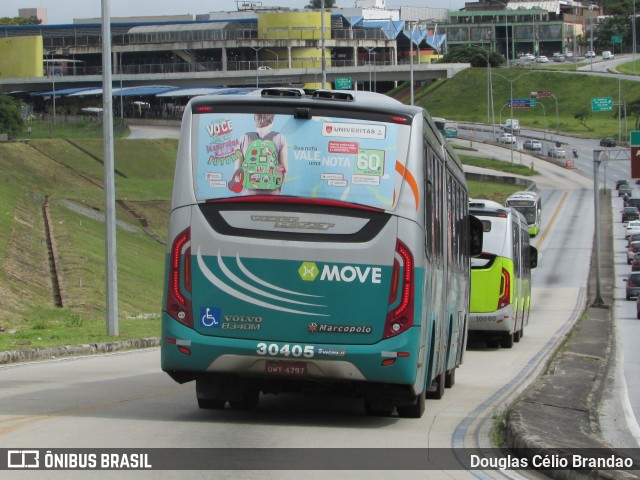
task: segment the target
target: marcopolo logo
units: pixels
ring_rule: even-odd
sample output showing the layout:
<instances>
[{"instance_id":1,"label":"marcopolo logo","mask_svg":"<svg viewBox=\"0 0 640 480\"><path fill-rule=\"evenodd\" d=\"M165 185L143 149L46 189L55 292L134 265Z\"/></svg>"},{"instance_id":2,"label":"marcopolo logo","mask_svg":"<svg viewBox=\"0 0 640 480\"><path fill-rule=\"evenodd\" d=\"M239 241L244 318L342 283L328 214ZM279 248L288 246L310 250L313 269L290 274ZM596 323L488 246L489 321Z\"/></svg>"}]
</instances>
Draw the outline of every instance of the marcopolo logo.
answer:
<instances>
[{"instance_id":1,"label":"marcopolo logo","mask_svg":"<svg viewBox=\"0 0 640 480\"><path fill-rule=\"evenodd\" d=\"M307 281L315 281L318 276L320 276L320 281L341 282L350 283L354 282L361 283L370 283L377 284L381 283L382 271L381 267L359 266L344 265L344 266L324 264L321 270L315 262L303 262L299 267L298 272L302 280Z\"/></svg>"}]
</instances>

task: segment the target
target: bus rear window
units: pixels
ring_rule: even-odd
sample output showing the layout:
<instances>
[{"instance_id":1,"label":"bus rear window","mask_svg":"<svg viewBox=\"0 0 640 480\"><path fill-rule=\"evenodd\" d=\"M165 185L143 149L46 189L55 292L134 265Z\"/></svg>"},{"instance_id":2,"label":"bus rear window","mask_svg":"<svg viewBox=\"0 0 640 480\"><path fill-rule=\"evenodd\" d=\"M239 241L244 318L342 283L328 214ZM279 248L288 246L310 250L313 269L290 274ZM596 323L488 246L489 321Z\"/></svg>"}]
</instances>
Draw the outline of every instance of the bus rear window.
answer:
<instances>
[{"instance_id":1,"label":"bus rear window","mask_svg":"<svg viewBox=\"0 0 640 480\"><path fill-rule=\"evenodd\" d=\"M393 206L396 162L405 163L408 138L402 139L402 131L408 137L409 126L368 120L332 117L296 118L292 115L264 113L205 113L193 116L192 143L196 196L199 201L223 199L252 195L283 195L311 199L326 199L359 204L377 208L387 209Z\"/></svg>"}]
</instances>

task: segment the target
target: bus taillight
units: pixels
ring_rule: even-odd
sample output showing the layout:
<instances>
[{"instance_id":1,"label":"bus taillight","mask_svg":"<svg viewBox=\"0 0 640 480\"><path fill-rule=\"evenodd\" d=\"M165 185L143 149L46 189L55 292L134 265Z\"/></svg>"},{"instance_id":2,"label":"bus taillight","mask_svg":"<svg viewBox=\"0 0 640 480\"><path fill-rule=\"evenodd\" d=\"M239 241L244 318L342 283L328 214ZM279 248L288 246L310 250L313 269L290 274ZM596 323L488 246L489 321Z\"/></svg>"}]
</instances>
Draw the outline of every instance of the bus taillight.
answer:
<instances>
[{"instance_id":1,"label":"bus taillight","mask_svg":"<svg viewBox=\"0 0 640 480\"><path fill-rule=\"evenodd\" d=\"M508 271L503 268L501 276L500 293L500 297L498 303L498 309L501 309L505 307L510 304L510 275Z\"/></svg>"},{"instance_id":2,"label":"bus taillight","mask_svg":"<svg viewBox=\"0 0 640 480\"><path fill-rule=\"evenodd\" d=\"M191 271L190 246L184 247L190 242L190 229L188 228L178 234L174 241L170 254L170 262L168 276L167 309L168 314L179 322L193 329L193 318L191 312L191 301L186 297L185 292L191 293Z\"/></svg>"},{"instance_id":3,"label":"bus taillight","mask_svg":"<svg viewBox=\"0 0 640 480\"><path fill-rule=\"evenodd\" d=\"M413 326L414 304L414 286L415 281L414 262L413 256L407 246L399 240L397 240L396 247L396 257L394 261L389 299L389 306L397 304L387 315L384 334L384 338L388 338L399 334Z\"/></svg>"}]
</instances>

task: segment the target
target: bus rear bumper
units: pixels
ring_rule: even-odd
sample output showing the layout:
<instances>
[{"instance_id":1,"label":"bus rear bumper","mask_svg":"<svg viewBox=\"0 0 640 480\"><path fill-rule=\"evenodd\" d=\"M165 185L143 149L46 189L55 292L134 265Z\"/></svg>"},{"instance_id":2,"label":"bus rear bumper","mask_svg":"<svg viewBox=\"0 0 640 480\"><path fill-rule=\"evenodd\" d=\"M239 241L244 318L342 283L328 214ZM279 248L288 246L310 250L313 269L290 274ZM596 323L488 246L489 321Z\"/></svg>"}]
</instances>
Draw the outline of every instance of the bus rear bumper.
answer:
<instances>
[{"instance_id":1,"label":"bus rear bumper","mask_svg":"<svg viewBox=\"0 0 640 480\"><path fill-rule=\"evenodd\" d=\"M419 346L420 328L415 327L398 336L368 345L335 345L253 340L203 335L181 324L163 313L161 353L161 368L179 383L194 380L203 375L231 375L259 379L283 379L328 383L358 382L407 385L413 387L416 383L417 373L422 365L424 352Z\"/></svg>"},{"instance_id":2,"label":"bus rear bumper","mask_svg":"<svg viewBox=\"0 0 640 480\"><path fill-rule=\"evenodd\" d=\"M511 309L504 309L495 312L485 313L475 313L471 312L469 316L469 331L475 331L508 332L512 332L514 329L515 316L512 315Z\"/></svg>"}]
</instances>

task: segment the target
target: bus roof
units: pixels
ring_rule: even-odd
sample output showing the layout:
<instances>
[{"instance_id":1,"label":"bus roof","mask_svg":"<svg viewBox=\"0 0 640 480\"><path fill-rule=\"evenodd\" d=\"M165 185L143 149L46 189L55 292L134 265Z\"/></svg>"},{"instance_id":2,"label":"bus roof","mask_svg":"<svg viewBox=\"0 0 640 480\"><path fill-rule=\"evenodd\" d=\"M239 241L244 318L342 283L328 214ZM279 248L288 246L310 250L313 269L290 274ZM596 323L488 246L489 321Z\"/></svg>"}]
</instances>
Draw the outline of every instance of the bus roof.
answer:
<instances>
[{"instance_id":1,"label":"bus roof","mask_svg":"<svg viewBox=\"0 0 640 480\"><path fill-rule=\"evenodd\" d=\"M510 195L507 199L507 201L511 199L520 199L527 198L536 199L540 196L537 192L533 191L519 191Z\"/></svg>"}]
</instances>

